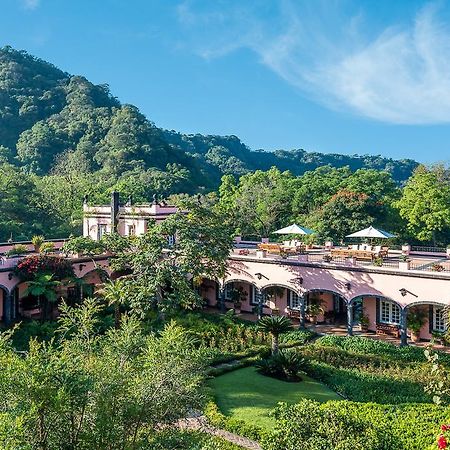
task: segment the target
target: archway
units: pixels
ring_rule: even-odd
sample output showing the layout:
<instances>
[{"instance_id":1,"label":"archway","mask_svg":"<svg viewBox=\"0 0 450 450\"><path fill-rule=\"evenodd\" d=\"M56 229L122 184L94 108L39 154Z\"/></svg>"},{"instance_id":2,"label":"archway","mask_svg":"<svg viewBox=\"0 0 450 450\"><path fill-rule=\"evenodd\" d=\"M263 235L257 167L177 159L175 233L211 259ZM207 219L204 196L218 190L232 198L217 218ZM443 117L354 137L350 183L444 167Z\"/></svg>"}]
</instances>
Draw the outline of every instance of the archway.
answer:
<instances>
[{"instance_id":1,"label":"archway","mask_svg":"<svg viewBox=\"0 0 450 450\"><path fill-rule=\"evenodd\" d=\"M305 306L307 315L307 319L311 322L317 321L319 323L323 323L331 325L343 325L347 323L348 313L348 307L349 301L338 292L325 289L316 288L305 291Z\"/></svg>"},{"instance_id":2,"label":"archway","mask_svg":"<svg viewBox=\"0 0 450 450\"><path fill-rule=\"evenodd\" d=\"M450 305L440 302L423 300L419 300L406 305L407 317L407 326L409 333L411 339L415 342L419 340L424 340L428 341L435 337L438 340L443 340L444 336L443 335L447 332L449 323Z\"/></svg>"},{"instance_id":3,"label":"archway","mask_svg":"<svg viewBox=\"0 0 450 450\"><path fill-rule=\"evenodd\" d=\"M0 284L0 322L6 323L6 324L10 322L11 320L11 303L9 294L9 290L3 285Z\"/></svg>"},{"instance_id":4,"label":"archway","mask_svg":"<svg viewBox=\"0 0 450 450\"><path fill-rule=\"evenodd\" d=\"M246 280L236 278L234 279L229 279L224 282L221 290L218 301L222 308L232 308L236 306L232 302L239 297L240 306L239 310L248 313L270 313L269 309L262 304L262 291L257 285ZM240 291L240 295L236 296L236 291Z\"/></svg>"}]
</instances>

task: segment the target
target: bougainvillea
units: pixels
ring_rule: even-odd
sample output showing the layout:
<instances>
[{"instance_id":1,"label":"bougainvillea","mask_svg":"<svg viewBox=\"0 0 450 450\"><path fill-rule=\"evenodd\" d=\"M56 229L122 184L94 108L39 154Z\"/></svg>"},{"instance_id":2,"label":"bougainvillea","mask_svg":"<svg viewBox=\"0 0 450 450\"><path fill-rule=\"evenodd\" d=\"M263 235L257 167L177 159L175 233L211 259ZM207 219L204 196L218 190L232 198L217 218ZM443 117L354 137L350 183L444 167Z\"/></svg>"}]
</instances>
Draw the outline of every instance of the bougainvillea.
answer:
<instances>
[{"instance_id":1,"label":"bougainvillea","mask_svg":"<svg viewBox=\"0 0 450 450\"><path fill-rule=\"evenodd\" d=\"M437 447L439 450L443 450L449 448L450 436L450 425L446 424L442 424L444 425L441 425L441 433L438 435L437 440Z\"/></svg>"},{"instance_id":2,"label":"bougainvillea","mask_svg":"<svg viewBox=\"0 0 450 450\"><path fill-rule=\"evenodd\" d=\"M53 257L42 255L32 255L21 260L15 268L15 275L23 281L28 281L32 280L37 276L41 274L52 274L55 280L61 280L75 276L71 262L66 259L59 257Z\"/></svg>"}]
</instances>

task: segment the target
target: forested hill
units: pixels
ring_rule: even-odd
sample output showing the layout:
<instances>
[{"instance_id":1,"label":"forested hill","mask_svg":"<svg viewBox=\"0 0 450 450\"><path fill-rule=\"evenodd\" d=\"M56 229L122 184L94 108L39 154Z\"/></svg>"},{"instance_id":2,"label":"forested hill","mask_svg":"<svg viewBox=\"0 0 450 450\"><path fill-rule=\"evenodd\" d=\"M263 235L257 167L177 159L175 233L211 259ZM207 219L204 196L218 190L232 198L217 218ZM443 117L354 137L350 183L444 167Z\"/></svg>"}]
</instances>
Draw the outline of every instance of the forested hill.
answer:
<instances>
[{"instance_id":1,"label":"forested hill","mask_svg":"<svg viewBox=\"0 0 450 450\"><path fill-rule=\"evenodd\" d=\"M135 106L122 104L111 94L107 85L94 85L82 76L73 76L44 61L10 47L4 47L0 52L0 161L7 161L37 175L44 175L51 172L58 155L70 151L72 159L81 161L80 166L91 172L107 173L110 180L119 181L123 176L144 179L150 190L158 190L167 193L215 189L218 185L222 174L238 175L258 169L265 170L275 165L282 170L290 170L296 175L326 164L338 167L349 165L352 170L365 167L388 170L398 182L403 182L418 164L411 160L394 160L377 156L353 156L330 154L312 153L302 150L252 151L235 136L186 135L160 129L142 115Z\"/></svg>"}]
</instances>

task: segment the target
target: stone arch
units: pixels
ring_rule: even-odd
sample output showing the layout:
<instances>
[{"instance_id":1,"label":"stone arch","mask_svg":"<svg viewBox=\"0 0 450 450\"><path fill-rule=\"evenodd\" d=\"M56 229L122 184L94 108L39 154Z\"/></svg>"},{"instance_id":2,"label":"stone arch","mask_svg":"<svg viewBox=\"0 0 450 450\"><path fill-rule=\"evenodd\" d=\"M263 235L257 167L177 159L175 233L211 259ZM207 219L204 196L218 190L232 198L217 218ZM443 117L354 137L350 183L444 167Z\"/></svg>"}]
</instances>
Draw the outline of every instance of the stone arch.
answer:
<instances>
[{"instance_id":1,"label":"stone arch","mask_svg":"<svg viewBox=\"0 0 450 450\"><path fill-rule=\"evenodd\" d=\"M450 308L450 305L448 304L435 301L419 300L413 302L406 305L405 307L406 311L412 307L419 306L435 306L447 308Z\"/></svg>"}]
</instances>

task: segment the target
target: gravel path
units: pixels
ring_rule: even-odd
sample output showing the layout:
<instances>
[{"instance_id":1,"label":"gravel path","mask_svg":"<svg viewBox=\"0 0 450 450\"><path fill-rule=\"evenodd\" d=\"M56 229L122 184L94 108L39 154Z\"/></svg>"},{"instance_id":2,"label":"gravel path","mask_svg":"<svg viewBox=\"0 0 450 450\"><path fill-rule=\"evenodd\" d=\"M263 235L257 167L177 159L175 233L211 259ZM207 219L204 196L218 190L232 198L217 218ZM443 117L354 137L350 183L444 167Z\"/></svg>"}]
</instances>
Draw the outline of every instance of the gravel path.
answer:
<instances>
[{"instance_id":1,"label":"gravel path","mask_svg":"<svg viewBox=\"0 0 450 450\"><path fill-rule=\"evenodd\" d=\"M249 439L221 429L216 428L208 424L207 417L200 415L194 416L178 421L177 426L181 429L188 430L201 431L224 439L229 442L250 450L262 450L261 446L256 442Z\"/></svg>"}]
</instances>

